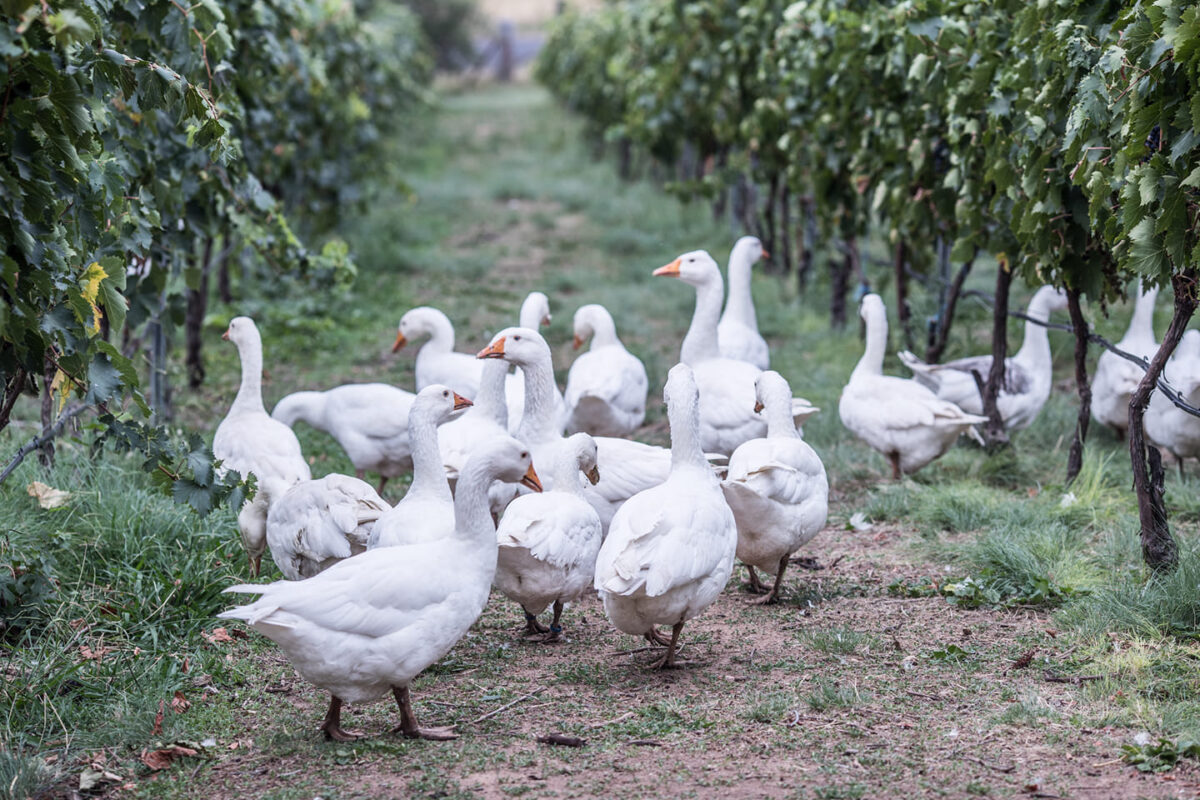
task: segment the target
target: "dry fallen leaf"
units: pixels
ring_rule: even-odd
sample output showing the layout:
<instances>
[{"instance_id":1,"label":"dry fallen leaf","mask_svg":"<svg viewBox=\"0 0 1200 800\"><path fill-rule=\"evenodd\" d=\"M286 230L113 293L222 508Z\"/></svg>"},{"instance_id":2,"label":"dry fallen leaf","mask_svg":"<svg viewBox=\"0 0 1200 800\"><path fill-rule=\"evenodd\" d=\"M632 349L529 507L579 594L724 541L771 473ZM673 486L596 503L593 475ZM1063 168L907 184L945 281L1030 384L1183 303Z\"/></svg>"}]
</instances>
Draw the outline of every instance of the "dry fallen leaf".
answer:
<instances>
[{"instance_id":1,"label":"dry fallen leaf","mask_svg":"<svg viewBox=\"0 0 1200 800\"><path fill-rule=\"evenodd\" d=\"M140 758L142 762L153 771L157 771L168 768L177 758L195 756L199 753L194 749L177 745L170 746L152 751L143 751Z\"/></svg>"},{"instance_id":2,"label":"dry fallen leaf","mask_svg":"<svg viewBox=\"0 0 1200 800\"><path fill-rule=\"evenodd\" d=\"M72 495L68 492L53 488L39 481L34 481L27 485L27 493L32 497L36 498L41 508L46 509L52 509L65 505Z\"/></svg>"},{"instance_id":3,"label":"dry fallen leaf","mask_svg":"<svg viewBox=\"0 0 1200 800\"><path fill-rule=\"evenodd\" d=\"M99 663L103 661L104 656L116 648L100 645L94 648L87 645L81 645L79 649L81 657L86 660L93 660Z\"/></svg>"},{"instance_id":4,"label":"dry fallen leaf","mask_svg":"<svg viewBox=\"0 0 1200 800\"><path fill-rule=\"evenodd\" d=\"M84 792L88 792L93 791L105 784L119 782L123 780L119 775L102 769L98 769L93 765L84 769L80 775L79 782L79 791Z\"/></svg>"},{"instance_id":5,"label":"dry fallen leaf","mask_svg":"<svg viewBox=\"0 0 1200 800\"><path fill-rule=\"evenodd\" d=\"M176 691L170 704L177 714L182 714L190 708L191 702L187 700L182 691Z\"/></svg>"},{"instance_id":6,"label":"dry fallen leaf","mask_svg":"<svg viewBox=\"0 0 1200 800\"><path fill-rule=\"evenodd\" d=\"M201 633L202 637L211 644L233 641L233 638L224 627L219 627L214 629L211 633Z\"/></svg>"},{"instance_id":7,"label":"dry fallen leaf","mask_svg":"<svg viewBox=\"0 0 1200 800\"><path fill-rule=\"evenodd\" d=\"M159 706L156 715L153 729L152 730L152 735L161 735L162 731L162 726L164 715L164 701L160 700Z\"/></svg>"}]
</instances>

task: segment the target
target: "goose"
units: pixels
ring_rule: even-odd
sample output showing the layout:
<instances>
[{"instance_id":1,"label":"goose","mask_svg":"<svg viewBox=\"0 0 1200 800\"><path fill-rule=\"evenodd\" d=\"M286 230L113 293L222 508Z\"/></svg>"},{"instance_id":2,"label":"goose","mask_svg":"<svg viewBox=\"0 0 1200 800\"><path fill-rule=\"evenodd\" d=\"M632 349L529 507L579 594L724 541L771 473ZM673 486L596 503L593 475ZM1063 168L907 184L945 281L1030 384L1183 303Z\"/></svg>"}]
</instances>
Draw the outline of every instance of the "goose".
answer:
<instances>
[{"instance_id":1,"label":"goose","mask_svg":"<svg viewBox=\"0 0 1200 800\"><path fill-rule=\"evenodd\" d=\"M721 484L726 499L734 514L738 530L737 558L748 566L752 591L760 591L755 568L775 576L774 585L755 603L768 604L778 601L784 572L791 555L815 536L824 526L828 512L828 479L820 457L802 438L792 421L790 413L791 388L777 371L764 371L756 381L756 408L766 413L768 429L766 438L754 439L740 445L730 458L727 475Z\"/></svg>"},{"instance_id":2,"label":"goose","mask_svg":"<svg viewBox=\"0 0 1200 800\"><path fill-rule=\"evenodd\" d=\"M1026 320L1023 345L1015 355L1006 359L1004 380L997 398L997 406L1006 429L1015 431L1027 428L1036 418L1049 396L1052 384L1052 361L1047 328ZM985 381L991 368L992 356L984 355L959 359L942 364L927 364L909 351L901 351L900 360L913 371L915 380L935 392L938 397L953 403L970 414L982 414L982 400L972 373L977 372ZM1035 293L1028 306L1028 317L1046 322L1051 312L1066 308L1067 300L1065 292L1045 285Z\"/></svg>"},{"instance_id":3,"label":"goose","mask_svg":"<svg viewBox=\"0 0 1200 800\"><path fill-rule=\"evenodd\" d=\"M520 604L525 615L527 635L540 635L543 642L558 641L562 631L560 620L564 604L579 599L591 586L595 572L595 561L604 535L598 513L584 498L580 472L594 485L599 480L596 443L587 433L577 433L567 439L552 467L553 489L539 494L528 494L517 498L508 506L497 529L499 553L494 586L506 597ZM537 616L553 603L553 616L549 630L538 623Z\"/></svg>"},{"instance_id":4,"label":"goose","mask_svg":"<svg viewBox=\"0 0 1200 800\"><path fill-rule=\"evenodd\" d=\"M557 464L558 453L565 440L553 416L552 403L553 370L551 352L543 337L534 330L517 327L500 331L488 346L477 355L480 359L496 358L522 368L526 384L526 412L515 435L529 446L540 464ZM637 492L663 482L670 472L670 452L663 448L625 439L609 437L595 437L601 476L597 485L585 487L585 498L596 509L605 528L620 504ZM548 478L548 485L553 486L553 480Z\"/></svg>"},{"instance_id":5,"label":"goose","mask_svg":"<svg viewBox=\"0 0 1200 800\"><path fill-rule=\"evenodd\" d=\"M303 456L298 439L288 426L271 418L266 412L263 402L261 385L263 356L261 336L253 320L243 315L232 319L222 338L233 343L237 348L241 364L241 380L237 394L228 412L216 429L213 442L213 456L221 461L221 474L233 469L244 477L253 474L260 484L270 478L277 478L288 485L311 479L311 471ZM267 497L256 495L253 500L243 505L238 514L239 532L250 561L252 575L258 576L262 554L266 551Z\"/></svg>"},{"instance_id":6,"label":"goose","mask_svg":"<svg viewBox=\"0 0 1200 800\"><path fill-rule=\"evenodd\" d=\"M276 478L268 478L261 490L268 497L266 540L273 559L287 580L299 580L313 576L342 560L365 551L372 526L390 507L371 486L359 479L334 473L315 480L303 481L290 485Z\"/></svg>"},{"instance_id":7,"label":"goose","mask_svg":"<svg viewBox=\"0 0 1200 800\"><path fill-rule=\"evenodd\" d=\"M731 252L727 269L728 279L728 295L718 328L719 352L722 357L745 361L765 371L769 366L769 351L766 341L759 333L751 286L751 273L754 263L768 256L760 240L753 236L745 236L738 239Z\"/></svg>"},{"instance_id":8,"label":"goose","mask_svg":"<svg viewBox=\"0 0 1200 800\"><path fill-rule=\"evenodd\" d=\"M735 519L700 446L699 393L692 369L684 363L671 368L664 389L671 435L671 470L666 482L634 495L616 511L597 559L594 586L600 593L607 616L617 629L661 644L664 639L654 626L661 624L673 626L665 655L654 664L656 668L672 668L678 639L685 622L703 611L719 596L731 574L738 536Z\"/></svg>"},{"instance_id":9,"label":"goose","mask_svg":"<svg viewBox=\"0 0 1200 800\"><path fill-rule=\"evenodd\" d=\"M341 385L325 391L302 391L287 395L277 402L271 414L272 418L290 427L301 421L332 436L346 453L355 469L355 476L361 480L367 471L378 473L380 477L377 491L381 493L388 480L409 471L412 466L411 450L408 439L408 417L415 395L402 389L383 383Z\"/></svg>"},{"instance_id":10,"label":"goose","mask_svg":"<svg viewBox=\"0 0 1200 800\"><path fill-rule=\"evenodd\" d=\"M1178 408L1160 391L1154 391L1143 419L1143 426L1147 437L1152 443L1169 451L1178 459L1181 479L1184 475L1183 460L1189 458L1200 458L1200 419ZM1164 368L1163 376L1171 386L1179 391L1185 401L1194 407L1200 406L1200 330L1191 329L1185 332L1179 344Z\"/></svg>"},{"instance_id":11,"label":"goose","mask_svg":"<svg viewBox=\"0 0 1200 800\"><path fill-rule=\"evenodd\" d=\"M455 521L455 508L439 450L438 425L450 417L456 410L469 407L472 403L445 386L433 384L419 391L410 413L409 429L414 461L413 480L403 499L376 521L367 544L369 549L406 545L439 540L453 532Z\"/></svg>"},{"instance_id":12,"label":"goose","mask_svg":"<svg viewBox=\"0 0 1200 800\"><path fill-rule=\"evenodd\" d=\"M1112 428L1119 438L1123 439L1128 427L1129 405L1131 397L1145 375L1145 369L1105 349L1099 357L1091 387L1092 395L1091 412L1094 419ZM1120 349L1138 357L1149 359L1157 349L1153 325L1154 306L1158 290L1154 287L1147 288L1139 284L1139 295L1126 333L1116 346Z\"/></svg>"},{"instance_id":13,"label":"goose","mask_svg":"<svg viewBox=\"0 0 1200 800\"><path fill-rule=\"evenodd\" d=\"M766 422L752 410L755 402L754 382L762 369L746 362L719 355L717 327L724 291L719 267L707 252L700 250L683 254L670 263L654 271L652 275L679 279L695 288L696 304L691 324L682 344L680 361L692 367L700 393L700 425L701 447L707 453L717 453L728 456L740 443L766 435ZM797 426L819 410L802 398L793 398L793 412Z\"/></svg>"},{"instance_id":14,"label":"goose","mask_svg":"<svg viewBox=\"0 0 1200 800\"><path fill-rule=\"evenodd\" d=\"M552 318L547 295L539 291L532 291L525 298L520 308L518 316L518 326L535 330L551 324ZM509 408L509 431L515 434L524 411L524 381L521 371L518 367L506 384L506 396ZM554 384L554 414L560 429L564 428L566 416L566 408L563 395L558 386Z\"/></svg>"},{"instance_id":15,"label":"goose","mask_svg":"<svg viewBox=\"0 0 1200 800\"><path fill-rule=\"evenodd\" d=\"M870 292L861 299L860 314L866 324L866 344L864 353L843 390L839 403L839 412L843 425L868 445L890 459L894 480L914 472L944 454L961 434L986 421L985 417L967 413L951 402L939 399L930 389L912 380L882 375L882 366L887 337L886 309L880 296Z\"/></svg>"},{"instance_id":16,"label":"goose","mask_svg":"<svg viewBox=\"0 0 1200 800\"><path fill-rule=\"evenodd\" d=\"M407 342L425 336L429 336L417 353L415 367L415 383L418 392L430 385L436 384L443 385L460 395L472 398L477 394L481 373L480 365L469 354L454 352L455 336L454 327L447 316L438 309L428 306L421 306L409 310L401 318L392 351L396 352L406 346Z\"/></svg>"},{"instance_id":17,"label":"goose","mask_svg":"<svg viewBox=\"0 0 1200 800\"><path fill-rule=\"evenodd\" d=\"M441 425L437 434L441 462L452 493L459 474L471 455L487 440L508 435L508 409L504 394L509 365L502 361L486 361L484 365L479 391L472 406L460 416ZM516 490L503 488L508 484L497 483L490 492L494 511L501 511L514 496Z\"/></svg>"},{"instance_id":18,"label":"goose","mask_svg":"<svg viewBox=\"0 0 1200 800\"><path fill-rule=\"evenodd\" d=\"M588 304L579 308L574 315L574 348L578 349L590 338L592 347L577 358L569 370L565 395L568 431L619 437L631 434L644 423L648 381L645 367L640 359L628 352L617 335L612 317L602 305Z\"/></svg>"},{"instance_id":19,"label":"goose","mask_svg":"<svg viewBox=\"0 0 1200 800\"><path fill-rule=\"evenodd\" d=\"M349 741L357 737L341 728L341 705L371 702L392 694L400 710L400 731L405 737L438 740L457 738L449 728L421 728L412 709L409 685L420 672L447 653L479 616L488 599L497 561L496 533L487 505L487 487L494 480L522 481L537 491L541 487L526 447L510 438L492 440L466 464L455 500L455 525L452 536L419 544L374 549L338 563L307 580L235 585L224 591L259 595L256 601L221 612L220 618L242 620L278 644L296 670L308 681L332 695L321 729L328 740Z\"/></svg>"}]
</instances>

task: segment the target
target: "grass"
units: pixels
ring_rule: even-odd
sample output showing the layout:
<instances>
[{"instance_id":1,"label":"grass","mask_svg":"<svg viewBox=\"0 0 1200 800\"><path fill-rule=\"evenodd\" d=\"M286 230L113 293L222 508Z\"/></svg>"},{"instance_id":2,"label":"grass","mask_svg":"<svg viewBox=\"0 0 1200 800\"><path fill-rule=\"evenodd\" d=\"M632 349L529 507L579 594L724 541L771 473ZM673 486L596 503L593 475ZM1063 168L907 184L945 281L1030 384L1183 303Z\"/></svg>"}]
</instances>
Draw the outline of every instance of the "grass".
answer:
<instances>
[{"instance_id":1,"label":"grass","mask_svg":"<svg viewBox=\"0 0 1200 800\"><path fill-rule=\"evenodd\" d=\"M1080 704L1086 724L1200 739L1197 632L1200 503L1194 481L1168 476L1167 499L1182 546L1180 568L1168 576L1149 576L1141 565L1124 446L1102 429L1091 436L1083 474L1068 490L1061 482L1075 411L1071 392L1055 392L1040 418L999 458L964 443L912 478L892 484L884 459L844 433L836 414L838 395L862 349L856 325L831 334L825 315L828 287L820 278L802 296L793 282L755 275L760 324L773 345L773 365L822 410L804 429L831 476L833 520L863 512L876 526L868 532L829 529L805 552L838 569L789 572L784 602L774 609L746 609L733 582L716 607L685 628L683 657L697 664L666 676L646 672L642 642L614 634L594 601L567 611L567 643L546 651L518 641L519 613L503 602L492 603L470 634L413 688L421 717L462 726L465 736L449 748L385 737L327 746L310 731L323 702L261 637L211 641L224 587L247 578L231 515L223 510L202 521L151 491L137 463L112 454L89 460L82 446L65 442L52 472L27 462L0 491L0 588L13 594L3 601L0 779L13 798L76 780L80 765L99 752L146 797L186 797L199 779L218 796L563 796L656 791L661 756L675 758L678 785L712 793L748 780L796 782L763 755L780 752L813 761L793 797L876 797L895 777L925 770L924 734L974 720L1036 733L1051 726L1085 724L1039 705L1047 686L1033 668L1014 676L1008 666L1025 650L1037 649L1040 667L1103 680L1052 689ZM400 314L417 304L437 304L458 324L458 350L476 350L514 317L526 290L547 291L555 318L546 333L564 381L574 308L589 301L608 306L627 345L644 358L651 381L648 441L666 442L658 391L691 315L693 292L648 273L680 252L704 246L723 260L732 240L727 225L643 182L624 183L583 150L576 129L533 88L517 87L447 97L437 117L414 120L382 167L369 209L342 232L358 255L361 272L352 290L316 294L248 274L237 283L238 302L211 308L205 325L209 380L198 392L176 390L177 425L212 432L237 385L236 355L219 337L230 316L251 313L264 334L267 405L293 390L377 380L412 386L412 354L388 352ZM1023 784L966 765L939 764L938 780L958 794L1010 794ZM209 741L207 760L149 778L137 755L164 743ZM947 358L985 351L990 321L985 308L965 302ZM352 469L332 439L303 425L297 433L317 475ZM34 478L75 493L64 509L42 511L22 490ZM348 724L377 736L395 723L393 709L380 705L352 714ZM886 732L888 747L847 756L846 740L862 738L866 721ZM590 740L580 751L538 746L533 737L557 731ZM1070 341L1052 333L1057 375L1070 376ZM888 597L892 580L930 589L931 599ZM476 725L471 721L540 687L546 691ZM20 424L0 435L0 449L11 450L29 430ZM1119 312L1099 330L1118 339L1124 322ZM893 354L902 334L894 330L886 370L904 374ZM928 299L914 287L917 320L929 310ZM177 691L192 704L184 714L171 709ZM1110 749L1078 760L1087 764L1114 758ZM882 241L871 242L871 258L886 258ZM867 265L886 292L884 268ZM27 404L18 419L37 417Z\"/></svg>"}]
</instances>

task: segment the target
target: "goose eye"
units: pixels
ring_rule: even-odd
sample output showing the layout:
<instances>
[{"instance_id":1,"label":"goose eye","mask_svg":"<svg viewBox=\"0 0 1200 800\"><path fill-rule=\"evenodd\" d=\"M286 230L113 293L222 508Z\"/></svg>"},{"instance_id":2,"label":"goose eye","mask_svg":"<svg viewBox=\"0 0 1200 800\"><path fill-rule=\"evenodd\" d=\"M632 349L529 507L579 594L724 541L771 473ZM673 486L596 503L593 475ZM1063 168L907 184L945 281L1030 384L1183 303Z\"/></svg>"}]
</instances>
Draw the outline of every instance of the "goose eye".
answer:
<instances>
[{"instance_id":1,"label":"goose eye","mask_svg":"<svg viewBox=\"0 0 1200 800\"><path fill-rule=\"evenodd\" d=\"M519 335L518 336L514 336L514 340L515 340L519 341L521 338Z\"/></svg>"},{"instance_id":2,"label":"goose eye","mask_svg":"<svg viewBox=\"0 0 1200 800\"><path fill-rule=\"evenodd\" d=\"M450 392L447 391L443 392L443 397L449 397L449 393Z\"/></svg>"},{"instance_id":3,"label":"goose eye","mask_svg":"<svg viewBox=\"0 0 1200 800\"><path fill-rule=\"evenodd\" d=\"M520 458L524 459L529 457L527 452L522 452Z\"/></svg>"}]
</instances>

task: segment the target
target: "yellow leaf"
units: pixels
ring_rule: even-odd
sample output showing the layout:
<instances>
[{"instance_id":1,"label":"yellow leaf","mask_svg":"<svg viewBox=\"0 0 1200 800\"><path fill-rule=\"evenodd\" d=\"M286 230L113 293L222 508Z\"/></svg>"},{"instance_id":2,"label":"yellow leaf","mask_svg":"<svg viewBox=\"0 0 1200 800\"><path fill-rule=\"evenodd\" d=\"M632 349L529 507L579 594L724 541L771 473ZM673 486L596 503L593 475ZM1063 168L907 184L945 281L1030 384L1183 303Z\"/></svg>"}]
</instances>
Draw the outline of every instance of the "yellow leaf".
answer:
<instances>
[{"instance_id":1,"label":"yellow leaf","mask_svg":"<svg viewBox=\"0 0 1200 800\"><path fill-rule=\"evenodd\" d=\"M101 281L108 277L106 270L97 262L91 262L81 279L82 291L82 296L89 304L93 313L93 323L88 332L93 335L99 331L101 319L101 312L97 304Z\"/></svg>"},{"instance_id":2,"label":"yellow leaf","mask_svg":"<svg viewBox=\"0 0 1200 800\"><path fill-rule=\"evenodd\" d=\"M32 497L36 498L41 508L46 509L52 509L65 505L70 496L69 492L53 488L39 481L33 481L27 487L27 493ZM99 656L95 657L99 660Z\"/></svg>"},{"instance_id":3,"label":"yellow leaf","mask_svg":"<svg viewBox=\"0 0 1200 800\"><path fill-rule=\"evenodd\" d=\"M69 396L74 387L74 383L61 369L56 372L49 389L52 395L57 394L58 398L57 410L56 413L61 414Z\"/></svg>"}]
</instances>

